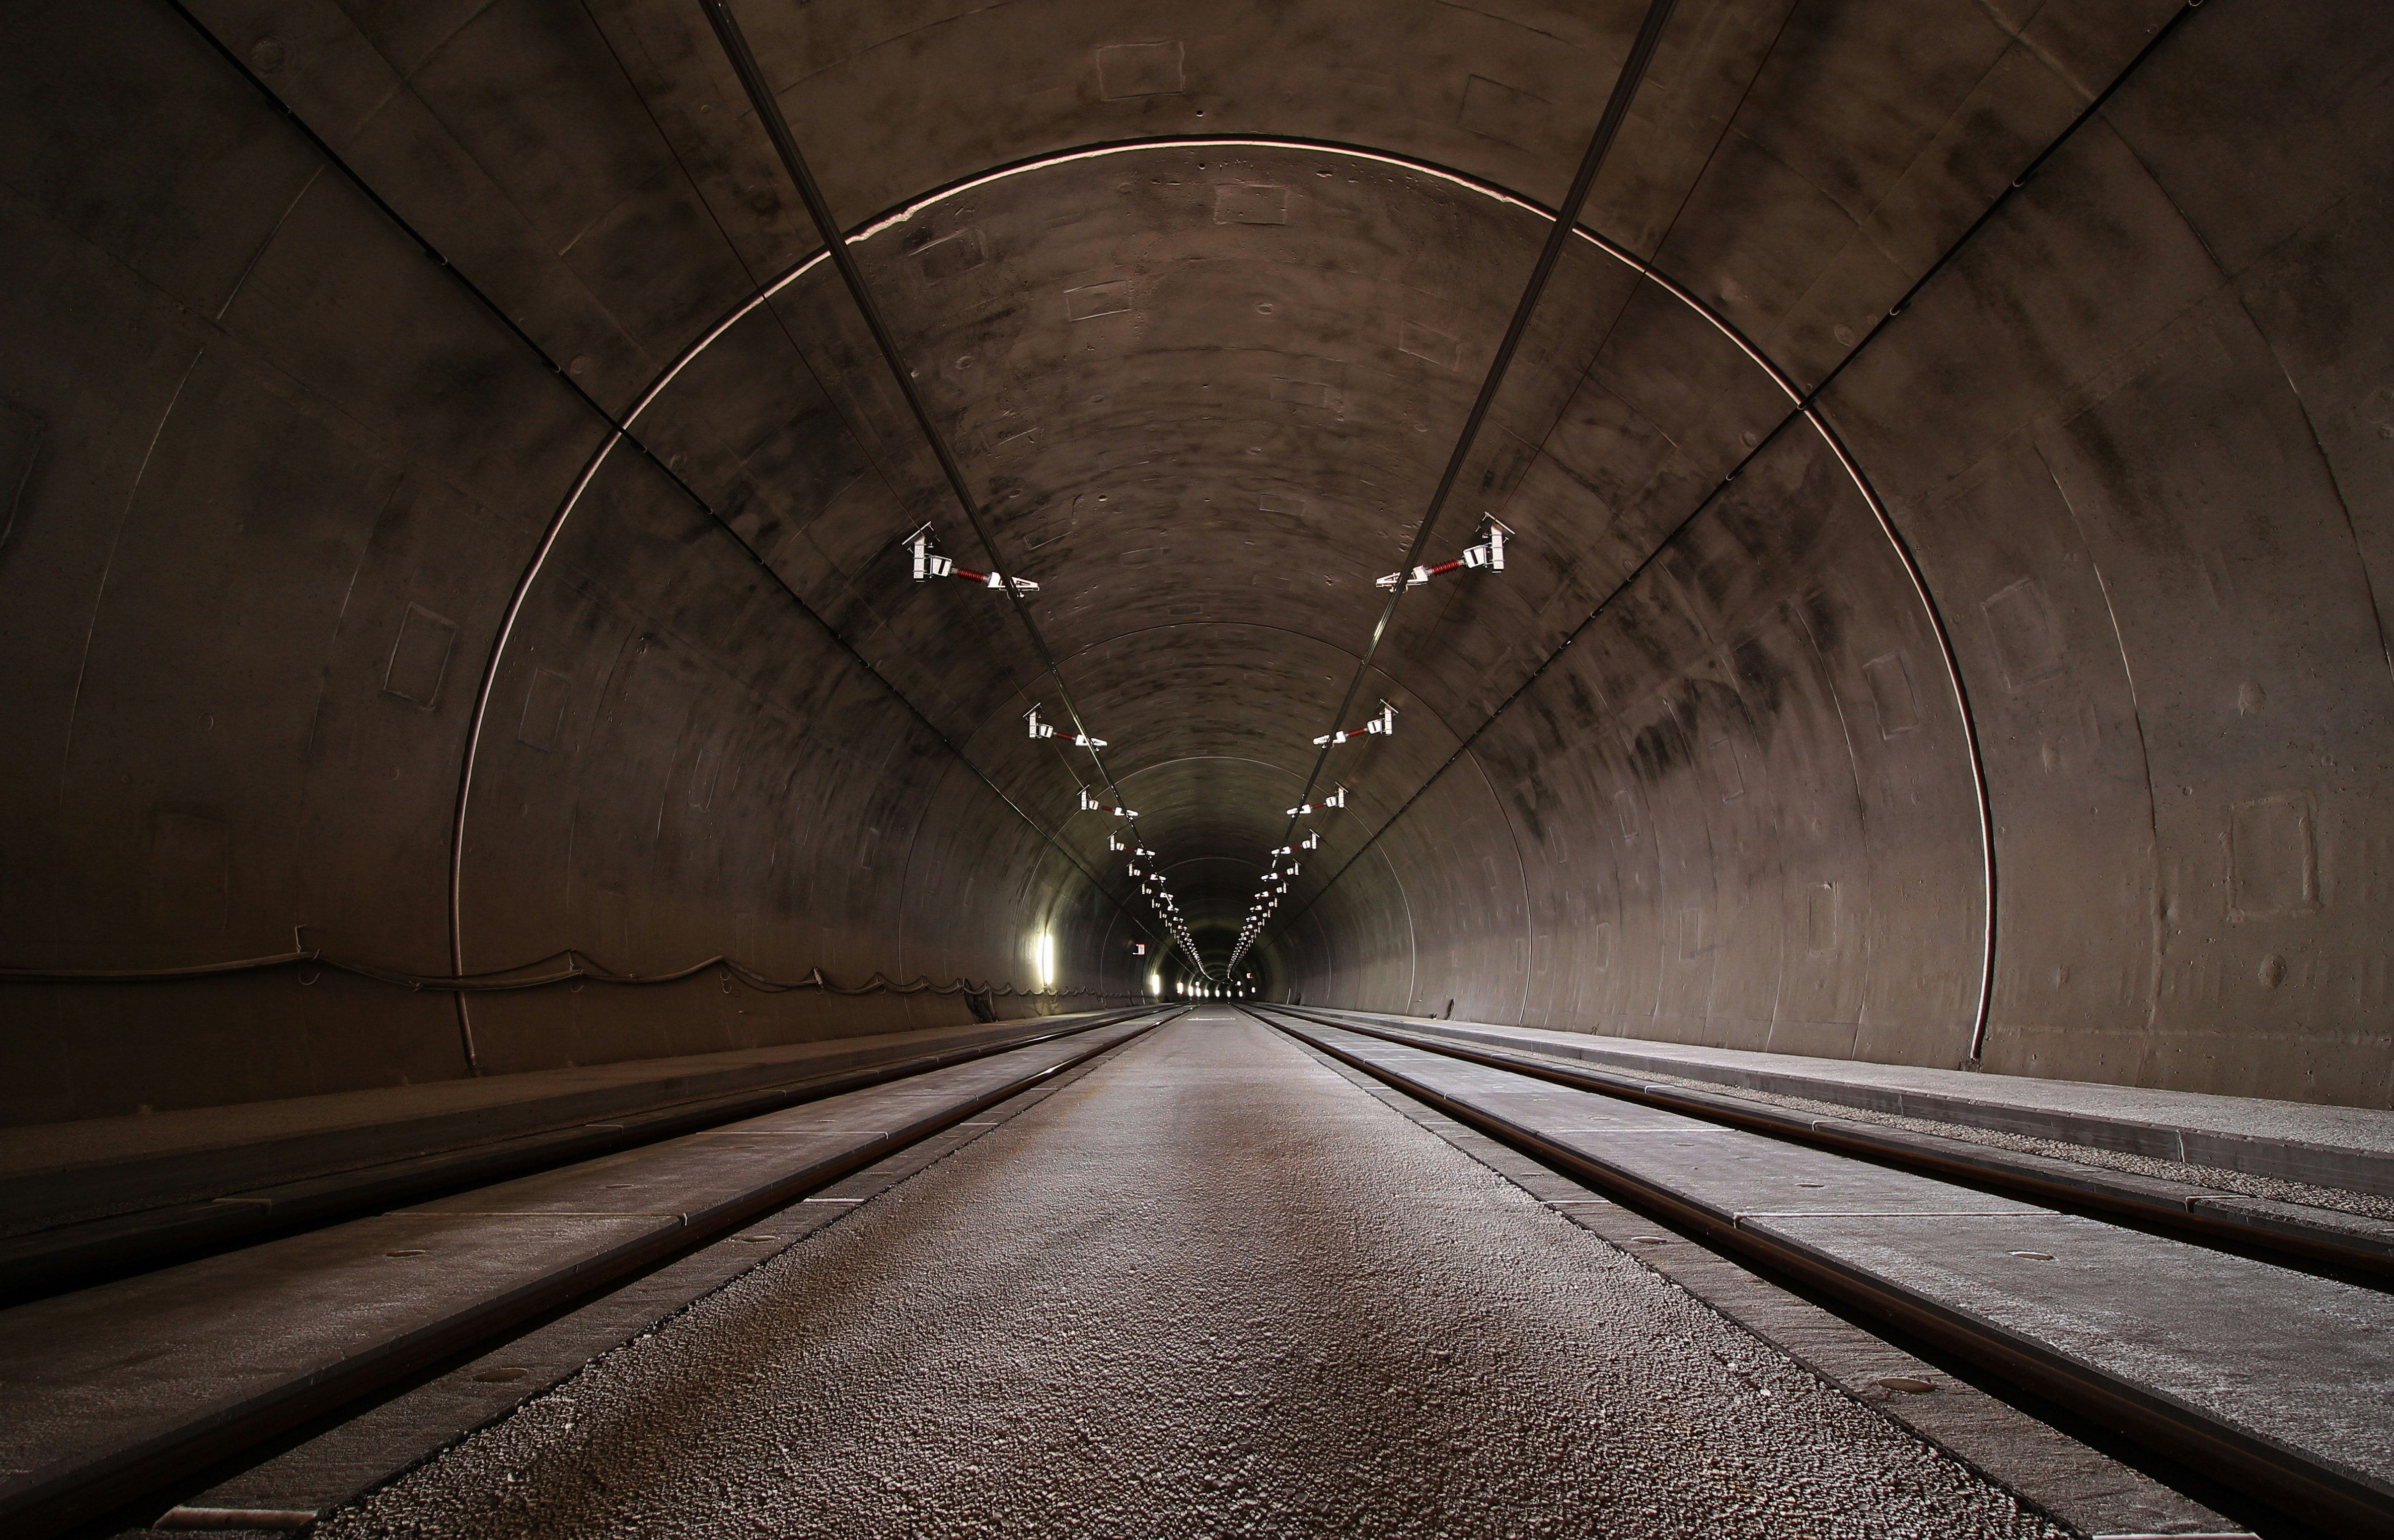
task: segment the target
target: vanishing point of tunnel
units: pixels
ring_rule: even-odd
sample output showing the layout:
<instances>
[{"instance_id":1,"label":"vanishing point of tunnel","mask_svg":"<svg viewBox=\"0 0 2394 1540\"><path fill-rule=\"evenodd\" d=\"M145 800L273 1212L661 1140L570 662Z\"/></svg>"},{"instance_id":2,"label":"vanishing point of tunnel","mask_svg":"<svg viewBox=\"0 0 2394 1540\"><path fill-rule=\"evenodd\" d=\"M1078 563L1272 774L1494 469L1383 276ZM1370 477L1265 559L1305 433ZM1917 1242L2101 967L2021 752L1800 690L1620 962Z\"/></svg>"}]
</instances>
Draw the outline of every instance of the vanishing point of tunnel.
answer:
<instances>
[{"instance_id":1,"label":"vanishing point of tunnel","mask_svg":"<svg viewBox=\"0 0 2394 1540\"><path fill-rule=\"evenodd\" d=\"M2394 1536L2394 7L2335 0L14 0L0 10L0 1533L50 1534L1910 1536Z\"/></svg>"}]
</instances>

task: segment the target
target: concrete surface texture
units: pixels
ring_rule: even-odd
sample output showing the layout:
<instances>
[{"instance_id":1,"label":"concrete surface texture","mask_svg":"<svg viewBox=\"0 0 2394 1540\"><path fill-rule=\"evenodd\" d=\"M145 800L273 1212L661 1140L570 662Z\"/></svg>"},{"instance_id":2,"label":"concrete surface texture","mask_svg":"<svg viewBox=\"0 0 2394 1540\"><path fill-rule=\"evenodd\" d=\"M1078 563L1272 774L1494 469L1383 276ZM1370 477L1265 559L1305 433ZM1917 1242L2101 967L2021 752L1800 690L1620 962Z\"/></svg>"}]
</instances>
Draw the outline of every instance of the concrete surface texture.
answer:
<instances>
[{"instance_id":1,"label":"concrete surface texture","mask_svg":"<svg viewBox=\"0 0 2394 1540\"><path fill-rule=\"evenodd\" d=\"M1593 1042L1587 1035L1548 1030L1349 1013L1362 1021L1462 1042L1481 1043L1739 1088L1796 1094L1859 1108L1910 1113L2118 1148L2145 1148L2181 1159L2243 1144L2292 1164L2303 1151L2314 1152L2322 1166L2339 1159L2394 1173L2394 1112L2047 1078L1992 1077L1961 1072L1646 1042ZM2394 1190L2394 1176L2380 1176L2375 1186Z\"/></svg>"},{"instance_id":2,"label":"concrete surface texture","mask_svg":"<svg viewBox=\"0 0 2394 1540\"><path fill-rule=\"evenodd\" d=\"M925 520L958 560L984 566L695 4L674 0L391 6L362 0L11 0L0 63L0 963L55 969L204 965L311 946L418 974L521 966L570 946L631 973L730 954L765 975L1039 981L1115 994L1181 981L1096 814L1072 813L1087 759L1024 737L1019 714L1072 693L1218 969L1469 402L1644 8L1633 3L743 0L741 20L996 534L996 565L1033 578L1056 679L984 589L909 582L898 541ZM2109 0L2075 5L1685 0L1427 553L1454 556L1487 510L1519 532L1507 572L1444 577L1404 600L1362 694L1399 707L1398 731L1335 749L1327 773L1350 788L1250 962L1260 986L1313 1002L1763 1049L2385 1108L2394 1097L2386 934L2394 484L2387 86L2394 11L2367 0ZM959 998L765 994L732 979L454 998L287 967L144 985L6 985L0 1118L33 1124L963 1022Z\"/></svg>"},{"instance_id":3,"label":"concrete surface texture","mask_svg":"<svg viewBox=\"0 0 2394 1540\"><path fill-rule=\"evenodd\" d=\"M217 1427L248 1425L253 1439L286 1428L318 1389L349 1375L363 1391L375 1363L419 1364L523 1323L549 1307L793 1201L1140 1032L1145 1020L1094 1030L637 1149L20 1305L1 1316L0 1504L132 1468L145 1452L204 1441Z\"/></svg>"},{"instance_id":4,"label":"concrete surface texture","mask_svg":"<svg viewBox=\"0 0 2394 1540\"><path fill-rule=\"evenodd\" d=\"M862 1066L911 1060L1085 1024L1068 1018L1046 1023L950 1027L734 1051L429 1083L0 1130L0 1237L120 1210L189 1201L546 1130L589 1125L588 1120L623 1116Z\"/></svg>"},{"instance_id":5,"label":"concrete surface texture","mask_svg":"<svg viewBox=\"0 0 2394 1540\"><path fill-rule=\"evenodd\" d=\"M381 1535L1021 1533L1094 1535L2048 1535L2045 1522L1269 1032L1227 1012L1204 1012L1163 1029L1010 1123L319 1529L342 1540Z\"/></svg>"},{"instance_id":6,"label":"concrete surface texture","mask_svg":"<svg viewBox=\"0 0 2394 1540\"><path fill-rule=\"evenodd\" d=\"M2111 1383L2128 1386L2351 1475L2374 1494L2394 1490L2394 1463L2382 1412L2394 1389L2394 1304L2380 1288L2326 1278L1940 1180L1523 1077L1347 1031L1306 1025L1307 1036L1585 1156L1631 1182L1657 1188L1744 1235L1791 1243L1807 1257L1960 1317L1987 1322ZM2343 1394L2317 1395L2319 1365L2333 1363Z\"/></svg>"}]
</instances>

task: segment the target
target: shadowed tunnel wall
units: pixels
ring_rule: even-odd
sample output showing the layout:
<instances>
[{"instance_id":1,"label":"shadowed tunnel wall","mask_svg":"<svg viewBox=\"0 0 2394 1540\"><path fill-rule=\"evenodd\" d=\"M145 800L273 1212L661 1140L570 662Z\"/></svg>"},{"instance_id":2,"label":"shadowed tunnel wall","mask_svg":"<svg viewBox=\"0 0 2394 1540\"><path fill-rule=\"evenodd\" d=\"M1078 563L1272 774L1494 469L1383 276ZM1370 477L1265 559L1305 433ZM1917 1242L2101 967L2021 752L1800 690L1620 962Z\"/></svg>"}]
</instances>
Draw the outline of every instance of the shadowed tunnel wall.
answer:
<instances>
[{"instance_id":1,"label":"shadowed tunnel wall","mask_svg":"<svg viewBox=\"0 0 2394 1540\"><path fill-rule=\"evenodd\" d=\"M1487 509L1518 532L1509 567L1410 594L1365 690L1400 709L1398 733L1334 749L1328 775L1351 790L1247 965L1315 1002L1826 1055L2387 1106L2394 1086L2386 945L2394 421L2386 194L2394 21L2376 5L1690 0L1681 7L1429 555L1454 555ZM1023 735L1020 713L1062 703L993 593L908 580L899 539L927 519L958 560L983 565L695 7L655 0L388 6L360 0L104 0L71 9L10 4L0 108L0 498L4 963L44 970L180 967L312 949L420 976L518 967L569 948L644 973L726 953L761 974L1036 983L1036 937L1054 938L1054 990L996 998L1001 1012L1081 1008L1179 977L1098 814L1072 812L1087 759ZM1218 969L1466 411L1643 8L1631 5L747 5L740 14L999 538L1208 961ZM0 1111L35 1123L965 1020L964 996L765 993L734 977L454 997L294 965L165 982L0 983Z\"/></svg>"}]
</instances>

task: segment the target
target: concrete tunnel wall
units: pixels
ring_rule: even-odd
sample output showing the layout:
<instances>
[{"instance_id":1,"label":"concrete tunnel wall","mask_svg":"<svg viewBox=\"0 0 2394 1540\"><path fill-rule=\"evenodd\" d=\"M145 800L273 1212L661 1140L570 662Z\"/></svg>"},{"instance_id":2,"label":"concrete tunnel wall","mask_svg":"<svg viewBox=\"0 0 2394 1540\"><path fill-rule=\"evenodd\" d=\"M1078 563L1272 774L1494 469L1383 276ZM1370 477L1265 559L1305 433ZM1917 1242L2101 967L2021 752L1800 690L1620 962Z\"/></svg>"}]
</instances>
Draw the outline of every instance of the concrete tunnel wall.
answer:
<instances>
[{"instance_id":1,"label":"concrete tunnel wall","mask_svg":"<svg viewBox=\"0 0 2394 1540\"><path fill-rule=\"evenodd\" d=\"M1460 546L1482 507L1520 532L1509 572L1410 596L1369 686L1401 710L1398 735L1338 750L1330 773L1350 788L1254 965L1269 989L1338 1004L1933 1065L1988 1069L2384 1106L2394 1094L2386 948L2389 401L2386 84L2394 26L2379 7L2216 0L2172 31L1983 224L1980 217L2179 8L1693 0L1682 6L1436 544ZM442 7L288 3L104 3L7 11L4 409L5 962L45 969L181 967L312 947L418 974L514 967L570 946L644 972L725 952L767 974L1030 981L1033 935L1057 938L1059 989L1134 994L1151 963L1101 815L1071 816L1076 762L1022 737L1019 712L1061 704L993 594L907 582L894 541L926 518L968 565L974 551L694 7L643 0ZM882 7L743 5L743 21L1016 566L1042 584L1035 612L1201 940L1220 960L1442 461L1638 20L1638 6ZM288 1096L468 1073L460 1015L446 995L290 967L161 983L5 984L5 1116L28 1123ZM475 996L463 1024L486 1073L963 1020L956 997L764 994L709 974L678 985Z\"/></svg>"}]
</instances>

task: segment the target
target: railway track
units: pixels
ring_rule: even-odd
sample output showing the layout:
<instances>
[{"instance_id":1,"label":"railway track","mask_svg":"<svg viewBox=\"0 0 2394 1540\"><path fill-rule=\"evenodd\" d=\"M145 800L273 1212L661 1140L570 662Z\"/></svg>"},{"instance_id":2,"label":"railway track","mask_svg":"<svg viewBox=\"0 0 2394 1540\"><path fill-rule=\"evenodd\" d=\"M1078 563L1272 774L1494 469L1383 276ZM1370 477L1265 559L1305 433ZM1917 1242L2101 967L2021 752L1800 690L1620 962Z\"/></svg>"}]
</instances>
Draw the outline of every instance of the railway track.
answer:
<instances>
[{"instance_id":1,"label":"railway track","mask_svg":"<svg viewBox=\"0 0 2394 1540\"><path fill-rule=\"evenodd\" d=\"M146 1270L110 1257L122 1275L0 1310L0 1529L9 1535L46 1536L123 1520L156 1494L154 1513L200 1475L270 1452L292 1429L322 1426L633 1278L660 1269L1107 1053L1180 1014L1179 1008L1109 1014L1072 1030L867 1073L730 1099L698 1128L688 1108L642 1143L593 1155L568 1139L529 1171L523 1151L508 1152L506 1179L481 1186L447 1179L430 1200L393 1208L389 1182L365 1172L354 1183L359 1201L309 1227L190 1258L173 1239ZM244 1527L227 1515L181 1508L180 1528ZM263 1527L302 1528L313 1514L283 1513ZM780 1099L759 1116L755 1095Z\"/></svg>"},{"instance_id":2,"label":"railway track","mask_svg":"<svg viewBox=\"0 0 2394 1540\"><path fill-rule=\"evenodd\" d=\"M1689 1237L1909 1335L2004 1382L2078 1412L2155 1452L2333 1533L2394 1537L2394 1303L2383 1248L2306 1227L2243 1224L2172 1203L2167 1184L1883 1127L1823 1119L1767 1105L1276 1007L1241 1007L1305 1044L1674 1227Z\"/></svg>"}]
</instances>

